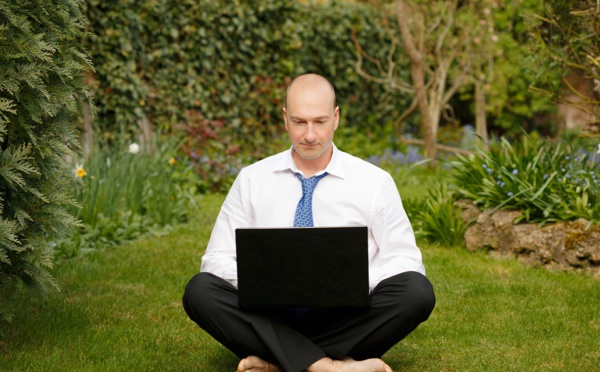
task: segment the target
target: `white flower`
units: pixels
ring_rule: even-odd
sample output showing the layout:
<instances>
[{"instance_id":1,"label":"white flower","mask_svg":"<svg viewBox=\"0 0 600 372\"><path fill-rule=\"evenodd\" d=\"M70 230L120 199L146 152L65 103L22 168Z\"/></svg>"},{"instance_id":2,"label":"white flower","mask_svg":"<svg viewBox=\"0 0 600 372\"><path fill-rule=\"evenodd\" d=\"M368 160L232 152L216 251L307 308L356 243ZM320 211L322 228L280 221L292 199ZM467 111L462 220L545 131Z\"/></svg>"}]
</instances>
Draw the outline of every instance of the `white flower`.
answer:
<instances>
[{"instance_id":1,"label":"white flower","mask_svg":"<svg viewBox=\"0 0 600 372\"><path fill-rule=\"evenodd\" d=\"M137 143L133 143L129 145L129 153L133 154L137 154L138 153L140 149L138 144Z\"/></svg>"},{"instance_id":2,"label":"white flower","mask_svg":"<svg viewBox=\"0 0 600 372\"><path fill-rule=\"evenodd\" d=\"M84 167L83 168L83 164L79 165L81 164L76 163L76 167L74 171L75 176L79 177L80 178L84 178L87 173Z\"/></svg>"}]
</instances>

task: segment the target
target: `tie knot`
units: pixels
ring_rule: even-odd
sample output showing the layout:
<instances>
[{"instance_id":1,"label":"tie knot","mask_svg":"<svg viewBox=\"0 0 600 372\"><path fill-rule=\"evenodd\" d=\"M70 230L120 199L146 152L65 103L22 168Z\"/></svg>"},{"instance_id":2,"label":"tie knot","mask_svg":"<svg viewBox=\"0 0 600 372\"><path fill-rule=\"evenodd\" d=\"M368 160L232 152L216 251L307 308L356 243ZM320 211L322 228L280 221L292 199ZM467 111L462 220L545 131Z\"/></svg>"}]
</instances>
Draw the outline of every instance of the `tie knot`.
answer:
<instances>
[{"instance_id":1,"label":"tie knot","mask_svg":"<svg viewBox=\"0 0 600 372\"><path fill-rule=\"evenodd\" d=\"M300 174L296 174L302 185L303 194L308 193L312 193L314 190L317 184L321 179L327 175L327 173L324 173L318 176L314 176L307 178L304 177Z\"/></svg>"}]
</instances>

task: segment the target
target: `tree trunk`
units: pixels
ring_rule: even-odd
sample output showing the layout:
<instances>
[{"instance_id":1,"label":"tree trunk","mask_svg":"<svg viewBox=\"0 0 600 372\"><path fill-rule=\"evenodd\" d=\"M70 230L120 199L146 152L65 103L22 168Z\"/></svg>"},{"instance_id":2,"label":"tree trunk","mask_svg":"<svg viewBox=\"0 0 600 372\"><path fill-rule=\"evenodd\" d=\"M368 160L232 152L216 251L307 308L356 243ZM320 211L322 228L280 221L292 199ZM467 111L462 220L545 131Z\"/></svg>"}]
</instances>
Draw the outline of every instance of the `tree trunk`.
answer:
<instances>
[{"instance_id":1,"label":"tree trunk","mask_svg":"<svg viewBox=\"0 0 600 372\"><path fill-rule=\"evenodd\" d=\"M147 116L143 112L141 117L138 121L138 126L140 130L140 145L144 152L148 154L153 154L154 152L153 143L154 145L154 131L151 123Z\"/></svg>"},{"instance_id":2,"label":"tree trunk","mask_svg":"<svg viewBox=\"0 0 600 372\"><path fill-rule=\"evenodd\" d=\"M476 80L475 85L475 94L476 116L476 133L481 139L484 144L487 144L488 140L487 126L486 121L485 99L485 95L484 82L480 80Z\"/></svg>"},{"instance_id":3,"label":"tree trunk","mask_svg":"<svg viewBox=\"0 0 600 372\"><path fill-rule=\"evenodd\" d=\"M409 56L411 64L411 74L416 93L419 110L421 114L423 135L424 135L425 143L426 156L431 159L430 166L435 168L436 150L436 142L434 133L432 129L432 122L429 110L427 95L425 87L424 78L425 74L421 64L421 54L417 49L412 35L409 28L409 10L403 0L396 1L396 17L399 24L405 50Z\"/></svg>"},{"instance_id":4,"label":"tree trunk","mask_svg":"<svg viewBox=\"0 0 600 372\"><path fill-rule=\"evenodd\" d=\"M431 123L431 127L433 138L437 138L437 133L442 110L442 103L434 90L430 95L430 99L428 103L430 108L429 110Z\"/></svg>"}]
</instances>

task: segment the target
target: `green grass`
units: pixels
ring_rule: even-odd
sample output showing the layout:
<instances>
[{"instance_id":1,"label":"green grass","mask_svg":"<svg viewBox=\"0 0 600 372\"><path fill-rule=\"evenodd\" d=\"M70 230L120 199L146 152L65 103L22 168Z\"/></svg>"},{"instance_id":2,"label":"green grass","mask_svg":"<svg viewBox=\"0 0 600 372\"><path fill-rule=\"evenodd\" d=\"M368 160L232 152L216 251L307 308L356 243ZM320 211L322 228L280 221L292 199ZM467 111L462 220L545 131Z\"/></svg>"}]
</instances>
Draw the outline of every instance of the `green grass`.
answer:
<instances>
[{"instance_id":1,"label":"green grass","mask_svg":"<svg viewBox=\"0 0 600 372\"><path fill-rule=\"evenodd\" d=\"M5 340L0 345L0 371L233 371L238 362L236 358L188 320L181 306L181 296L188 279L197 272L201 257L223 196L208 196L201 199L199 212L188 225L178 227L169 236L149 237L128 245L66 261L54 271L63 289L43 301L28 299L12 324L4 330ZM435 287L438 303L430 319L385 355L384 359L397 371L596 371L600 362L600 281L583 275L526 268L512 260L492 258L480 253L421 245L428 274Z\"/></svg>"}]
</instances>

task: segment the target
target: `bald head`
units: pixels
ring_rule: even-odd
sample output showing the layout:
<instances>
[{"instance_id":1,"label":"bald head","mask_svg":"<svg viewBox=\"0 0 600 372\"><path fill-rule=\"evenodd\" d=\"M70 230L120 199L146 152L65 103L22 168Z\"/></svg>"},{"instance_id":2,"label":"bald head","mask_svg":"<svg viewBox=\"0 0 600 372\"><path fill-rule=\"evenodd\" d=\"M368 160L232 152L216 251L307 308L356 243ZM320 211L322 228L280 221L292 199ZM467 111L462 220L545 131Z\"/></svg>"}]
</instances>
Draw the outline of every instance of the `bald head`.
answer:
<instances>
[{"instance_id":1,"label":"bald head","mask_svg":"<svg viewBox=\"0 0 600 372\"><path fill-rule=\"evenodd\" d=\"M339 107L335 106L335 92L333 87L325 77L314 74L306 74L298 77L291 82L288 88L286 96L286 106L282 110L285 126L294 150L292 156L297 167L308 177L325 168L331 159L333 151L332 141L334 133L338 126L339 120Z\"/></svg>"},{"instance_id":2,"label":"bald head","mask_svg":"<svg viewBox=\"0 0 600 372\"><path fill-rule=\"evenodd\" d=\"M318 91L325 92L323 98L326 99L328 95L331 97L332 107L335 108L336 104L335 90L332 84L324 77L317 74L310 73L308 74L301 75L292 80L288 86L284 103L286 108L288 105L288 98L299 92Z\"/></svg>"}]
</instances>

